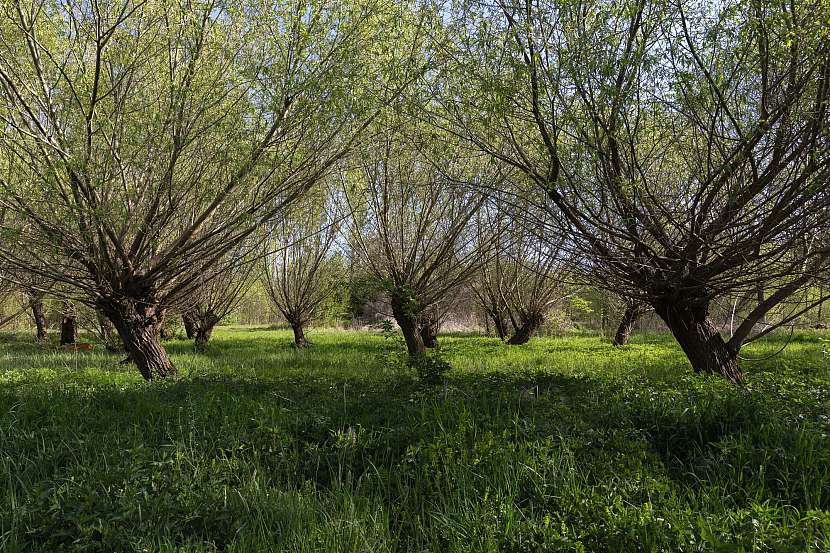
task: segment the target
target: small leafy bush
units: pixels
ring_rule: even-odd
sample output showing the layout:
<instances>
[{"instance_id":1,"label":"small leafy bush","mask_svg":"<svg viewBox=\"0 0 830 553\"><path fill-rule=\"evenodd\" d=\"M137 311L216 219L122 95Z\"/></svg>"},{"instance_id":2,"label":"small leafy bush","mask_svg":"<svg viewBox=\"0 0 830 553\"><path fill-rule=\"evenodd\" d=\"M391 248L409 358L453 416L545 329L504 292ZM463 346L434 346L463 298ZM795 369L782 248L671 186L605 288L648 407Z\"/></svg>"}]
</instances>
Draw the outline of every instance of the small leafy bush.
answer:
<instances>
[{"instance_id":1,"label":"small leafy bush","mask_svg":"<svg viewBox=\"0 0 830 553\"><path fill-rule=\"evenodd\" d=\"M422 383L429 384L440 384L444 379L447 372L453 367L439 354L427 354L409 357L409 366L415 369L419 379Z\"/></svg>"},{"instance_id":2,"label":"small leafy bush","mask_svg":"<svg viewBox=\"0 0 830 553\"><path fill-rule=\"evenodd\" d=\"M393 338L397 336L397 328L391 320L387 318L388 319L384 319L373 326L379 330L384 338L387 339Z\"/></svg>"}]
</instances>

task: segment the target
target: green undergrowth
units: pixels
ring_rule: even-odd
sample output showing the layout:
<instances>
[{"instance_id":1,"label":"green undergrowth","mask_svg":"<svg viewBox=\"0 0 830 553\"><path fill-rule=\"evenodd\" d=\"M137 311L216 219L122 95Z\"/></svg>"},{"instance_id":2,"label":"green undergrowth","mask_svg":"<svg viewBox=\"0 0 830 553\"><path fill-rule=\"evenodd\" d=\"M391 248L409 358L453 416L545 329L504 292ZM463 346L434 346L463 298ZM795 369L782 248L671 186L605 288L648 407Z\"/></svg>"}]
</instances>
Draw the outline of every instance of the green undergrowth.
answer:
<instances>
[{"instance_id":1,"label":"green undergrowth","mask_svg":"<svg viewBox=\"0 0 830 553\"><path fill-rule=\"evenodd\" d=\"M519 348L477 336L442 336L436 371L427 381L401 356L401 339L361 332L311 331L311 348L294 350L289 332L239 327L219 329L206 353L197 353L184 340L167 343L180 377L147 384L115 354L58 352L18 334L0 337L0 551L364 551L368 552L601 551L830 551L830 364L818 334L797 335L782 354L766 359L784 344L774 338L747 349L743 363L748 389L739 391L716 377L694 376L676 345L667 336L639 336L622 351L593 336L536 339Z\"/></svg>"}]
</instances>

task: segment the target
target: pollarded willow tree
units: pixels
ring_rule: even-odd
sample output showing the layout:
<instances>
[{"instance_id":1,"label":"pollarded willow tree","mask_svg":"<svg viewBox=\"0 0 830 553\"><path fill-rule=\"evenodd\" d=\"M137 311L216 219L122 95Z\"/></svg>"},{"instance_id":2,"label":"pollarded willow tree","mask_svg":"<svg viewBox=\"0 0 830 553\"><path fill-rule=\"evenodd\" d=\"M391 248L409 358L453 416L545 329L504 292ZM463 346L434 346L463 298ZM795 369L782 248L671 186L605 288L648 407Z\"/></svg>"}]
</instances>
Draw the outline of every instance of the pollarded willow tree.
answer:
<instances>
[{"instance_id":1,"label":"pollarded willow tree","mask_svg":"<svg viewBox=\"0 0 830 553\"><path fill-rule=\"evenodd\" d=\"M11 0L0 7L0 123L4 130L0 153L8 172L0 176L0 208L15 216L4 218L2 256L7 263L75 291L75 299L93 304L112 321L129 355L147 380L175 372L157 336L166 311L182 302L221 266L217 262L298 198L348 152L365 126L421 69L385 45L420 39L410 29L414 14L406 5L384 0L340 2L192 0L122 0L103 3Z\"/></svg>"},{"instance_id":2,"label":"pollarded willow tree","mask_svg":"<svg viewBox=\"0 0 830 553\"><path fill-rule=\"evenodd\" d=\"M809 307L791 299L829 263L830 251L827 230L830 213L830 118L828 108L830 96L830 5L824 0L786 3L632 0L622 2L510 0L493 7L474 1L457 13L454 76L448 86L455 101L445 103L456 130L494 158L525 173L546 194L545 206L567 224L548 233L569 235L571 247L586 258L598 281L613 291L652 307L672 332L696 371L718 373L736 383L742 380L737 358L742 345L794 320ZM723 337L709 315L713 305L762 289L730 336ZM758 323L776 311L776 318L759 327Z\"/></svg>"},{"instance_id":3,"label":"pollarded willow tree","mask_svg":"<svg viewBox=\"0 0 830 553\"><path fill-rule=\"evenodd\" d=\"M253 282L255 273L256 260L244 244L235 252L230 252L219 264L217 271L209 273L205 279L201 279L199 285L187 299L183 307L180 307L188 338L193 338L196 350L204 350L213 334L214 328L234 311ZM241 250L242 256L233 255Z\"/></svg>"},{"instance_id":4,"label":"pollarded willow tree","mask_svg":"<svg viewBox=\"0 0 830 553\"><path fill-rule=\"evenodd\" d=\"M487 196L483 188L496 178L492 167L482 166L479 160L467 159L456 146L412 129L390 128L379 134L376 143L361 150L357 157L357 167L343 174L343 184L351 215L351 243L368 272L374 276L388 295L393 315L403 334L410 356L425 354L424 336L434 338L433 328L423 332L424 325L434 325L436 317L435 309L466 281L486 258L486 242L477 241L473 221Z\"/></svg>"},{"instance_id":5,"label":"pollarded willow tree","mask_svg":"<svg viewBox=\"0 0 830 553\"><path fill-rule=\"evenodd\" d=\"M490 202L477 221L479 240L492 251L470 282L479 304L493 323L499 337L511 345L524 345L542 326L551 310L572 294L575 287L573 283L579 277L572 271L576 265L564 245L565 237L555 240L545 239L532 229L523 224L531 207L524 203L518 205L498 193L492 193ZM544 214L539 214L540 220L544 220Z\"/></svg>"},{"instance_id":6,"label":"pollarded willow tree","mask_svg":"<svg viewBox=\"0 0 830 553\"><path fill-rule=\"evenodd\" d=\"M637 299L623 298L624 308L618 325L611 343L616 347L621 347L628 344L637 322L649 311L649 307Z\"/></svg>"},{"instance_id":7,"label":"pollarded willow tree","mask_svg":"<svg viewBox=\"0 0 830 553\"><path fill-rule=\"evenodd\" d=\"M29 288L24 291L28 307L30 310L35 325L36 333L36 340L40 342L46 341L48 337L48 322L44 302L45 293L33 288Z\"/></svg>"},{"instance_id":8,"label":"pollarded willow tree","mask_svg":"<svg viewBox=\"0 0 830 553\"><path fill-rule=\"evenodd\" d=\"M309 343L304 332L309 324L315 320L322 305L334 295L343 281L342 264L338 263L334 246L339 232L340 225L338 220L331 217L329 210L315 202L309 200L301 208L295 209L279 220L269 225L262 279L270 302L291 326L294 337L294 345L298 348L305 348Z\"/></svg>"},{"instance_id":9,"label":"pollarded willow tree","mask_svg":"<svg viewBox=\"0 0 830 553\"><path fill-rule=\"evenodd\" d=\"M76 306L70 301L64 300L62 303L61 315L60 334L59 342L60 346L74 344L78 340L79 332L78 314Z\"/></svg>"}]
</instances>

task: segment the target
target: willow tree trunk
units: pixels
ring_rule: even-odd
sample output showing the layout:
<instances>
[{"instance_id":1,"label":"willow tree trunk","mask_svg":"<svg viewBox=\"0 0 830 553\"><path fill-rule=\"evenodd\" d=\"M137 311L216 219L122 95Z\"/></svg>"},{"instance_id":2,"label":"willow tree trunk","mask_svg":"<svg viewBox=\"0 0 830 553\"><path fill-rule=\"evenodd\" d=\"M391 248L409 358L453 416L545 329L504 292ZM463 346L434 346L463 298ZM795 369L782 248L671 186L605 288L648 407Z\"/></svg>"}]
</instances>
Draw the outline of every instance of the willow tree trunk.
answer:
<instances>
[{"instance_id":1,"label":"willow tree trunk","mask_svg":"<svg viewBox=\"0 0 830 553\"><path fill-rule=\"evenodd\" d=\"M159 334L160 340L171 340L174 336L173 332L171 332L167 325L166 313L159 316L159 321L157 326Z\"/></svg>"},{"instance_id":2,"label":"willow tree trunk","mask_svg":"<svg viewBox=\"0 0 830 553\"><path fill-rule=\"evenodd\" d=\"M538 313L531 313L522 318L519 326L507 342L510 345L521 345L527 343L533 335L537 332L544 322L544 316Z\"/></svg>"},{"instance_id":3,"label":"willow tree trunk","mask_svg":"<svg viewBox=\"0 0 830 553\"><path fill-rule=\"evenodd\" d=\"M291 327L293 332L294 340L294 346L300 349L304 348L308 346L308 342L305 336L304 331L304 325L301 323L291 323Z\"/></svg>"},{"instance_id":4,"label":"willow tree trunk","mask_svg":"<svg viewBox=\"0 0 830 553\"><path fill-rule=\"evenodd\" d=\"M135 363L140 373L146 380L150 380L175 375L176 371L160 341L159 331L163 313L159 312L157 308L148 302L120 299L118 300L101 300L99 306L106 316L112 323L121 338L130 360Z\"/></svg>"},{"instance_id":5,"label":"willow tree trunk","mask_svg":"<svg viewBox=\"0 0 830 553\"><path fill-rule=\"evenodd\" d=\"M439 329L439 324L437 319L429 317L420 324L419 332L423 343L426 348L433 348L437 347L438 343L437 337Z\"/></svg>"},{"instance_id":6,"label":"willow tree trunk","mask_svg":"<svg viewBox=\"0 0 830 553\"><path fill-rule=\"evenodd\" d=\"M508 334L507 328L507 324L504 318L499 317L495 317L493 320L499 338L503 341L507 338Z\"/></svg>"},{"instance_id":7,"label":"willow tree trunk","mask_svg":"<svg viewBox=\"0 0 830 553\"><path fill-rule=\"evenodd\" d=\"M620 347L626 345L629 341L634 329L636 323L645 311L642 304L629 304L624 313L618 327L612 342L615 347Z\"/></svg>"},{"instance_id":8,"label":"willow tree trunk","mask_svg":"<svg viewBox=\"0 0 830 553\"><path fill-rule=\"evenodd\" d=\"M488 320L492 322L498 336L500 340L505 340L508 334L507 329L507 323L504 317L503 317L498 313L494 311L488 310L487 315Z\"/></svg>"},{"instance_id":9,"label":"willow tree trunk","mask_svg":"<svg viewBox=\"0 0 830 553\"><path fill-rule=\"evenodd\" d=\"M196 333L196 329L195 322L194 318L192 314L188 312L184 312L181 316L187 339L195 339Z\"/></svg>"},{"instance_id":10,"label":"willow tree trunk","mask_svg":"<svg viewBox=\"0 0 830 553\"><path fill-rule=\"evenodd\" d=\"M197 350L204 350L208 343L216 326L222 320L214 314L211 310L200 310L196 313L192 314L192 318L195 346Z\"/></svg>"},{"instance_id":11,"label":"willow tree trunk","mask_svg":"<svg viewBox=\"0 0 830 553\"><path fill-rule=\"evenodd\" d=\"M197 325L194 331L194 341L196 349L201 350L205 349L212 335L214 329L214 325Z\"/></svg>"},{"instance_id":12,"label":"willow tree trunk","mask_svg":"<svg viewBox=\"0 0 830 553\"><path fill-rule=\"evenodd\" d=\"M36 339L39 341L45 341L47 338L47 321L45 316L44 307L41 297L30 297L29 301L36 328Z\"/></svg>"},{"instance_id":13,"label":"willow tree trunk","mask_svg":"<svg viewBox=\"0 0 830 553\"><path fill-rule=\"evenodd\" d=\"M708 317L708 302L704 300L684 302L658 302L653 306L656 312L666 324L686 355L696 373L718 374L735 384L740 384L744 378L738 366L737 351L732 351Z\"/></svg>"},{"instance_id":14,"label":"willow tree trunk","mask_svg":"<svg viewBox=\"0 0 830 553\"><path fill-rule=\"evenodd\" d=\"M101 338L104 344L106 350L113 353L120 352L124 350L123 344L120 339L120 336L115 335L115 331L111 321L106 316L101 309L96 309L96 313L100 329Z\"/></svg>"},{"instance_id":15,"label":"willow tree trunk","mask_svg":"<svg viewBox=\"0 0 830 553\"><path fill-rule=\"evenodd\" d=\"M407 346L407 350L410 356L419 356L425 354L426 350L417 320L417 314L412 312L409 301L393 294L390 301L394 317L402 332Z\"/></svg>"},{"instance_id":16,"label":"willow tree trunk","mask_svg":"<svg viewBox=\"0 0 830 553\"><path fill-rule=\"evenodd\" d=\"M77 340L78 335L77 320L74 309L69 302L64 302L62 319L61 324L60 345L74 344Z\"/></svg>"}]
</instances>

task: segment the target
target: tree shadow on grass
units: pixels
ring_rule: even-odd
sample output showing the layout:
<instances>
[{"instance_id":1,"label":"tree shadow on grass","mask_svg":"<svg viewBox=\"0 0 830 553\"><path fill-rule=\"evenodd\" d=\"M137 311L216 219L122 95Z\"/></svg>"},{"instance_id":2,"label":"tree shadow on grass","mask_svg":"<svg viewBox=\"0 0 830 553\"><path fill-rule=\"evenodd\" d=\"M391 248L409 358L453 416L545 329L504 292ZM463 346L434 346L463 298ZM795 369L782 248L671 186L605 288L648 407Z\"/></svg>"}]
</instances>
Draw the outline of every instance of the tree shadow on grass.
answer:
<instances>
[{"instance_id":1,"label":"tree shadow on grass","mask_svg":"<svg viewBox=\"0 0 830 553\"><path fill-rule=\"evenodd\" d=\"M12 460L14 493L26 499L25 522L41 530L27 539L46 548L82 538L95 521L126 525L135 535L169 533L181 539L204 539L221 546L234 540L236 519L248 516L253 489L334 491L343 487L374 495L392 511L409 494L428 505L440 482L423 482L447 463L489 479L487 454L503 464L529 463L533 444L550 444L573 456L576 471L588 487L643 474L633 472L645 463L653 474L669 477L682 495L726 488L737 503L742 489L757 500L785 500L797 507L828 508L828 498L798 490L827 487L819 469L829 461L825 442L810 441L777 420L777 406L761 394L746 396L715 379L698 379L679 370L675 381L650 376L648 371L609 374L538 372L451 372L445 385L423 386L410 371L372 371L384 363L377 343L344 345L325 339L307 354L263 352L263 339L217 341L220 350L207 354L217 365L206 372L164 382L144 383L135 378L125 384L93 379L81 371L68 370L72 385L63 385L60 379L0 387L0 427L3 431L3 452ZM274 371L234 372L234 363L271 367ZM658 364L677 357L669 350L649 361ZM352 367L332 371L331 356ZM131 514L137 502L143 508L141 525ZM227 490L243 498L239 504L227 503ZM181 342L170 346L173 355L186 355ZM766 473L754 472L763 461ZM228 359L226 347L237 352Z\"/></svg>"},{"instance_id":2,"label":"tree shadow on grass","mask_svg":"<svg viewBox=\"0 0 830 553\"><path fill-rule=\"evenodd\" d=\"M578 436L589 432L623 432L645 442L679 476L710 447L734 436L748 436L775 423L774 408L758 396L748 397L721 387L717 392L692 390L686 398L657 396L619 388L619 383L591 377L550 374L518 377L503 373L454 375L445 386L424 386L410 373L375 378L342 374L321 378L319 373L305 374L294 371L275 380L252 379L223 373L164 382L119 387L106 385L88 389L79 386L51 389L44 399L44 384L29 387L25 384L0 388L0 405L25 404L26 420L55 419L55 431L63 425L97 443L96 434L106 435L124 428L139 429L145 443L161 446L169 434L157 434L156 422L174 432L196 426L207 436L241 436L269 421L288 424L288 437L310 439L321 447L337 429L360 426L370 432L378 430L410 438L391 449L401 453L416 440L429 440L439 428L458 423L460 416L471 416L492 432L510 431L515 416L532 420L533 435L538 439L553 434ZM400 460L394 455L384 460L393 463ZM187 419L182 419L182 408L188 411ZM764 439L773 438L765 429Z\"/></svg>"}]
</instances>

